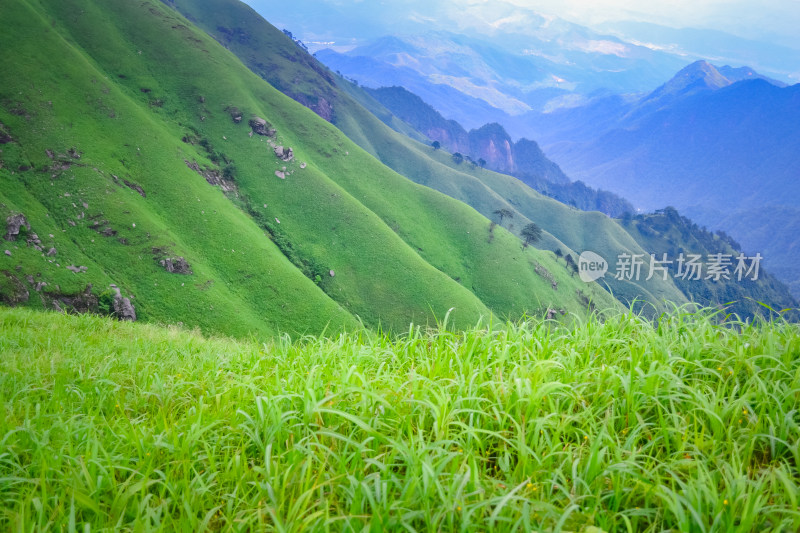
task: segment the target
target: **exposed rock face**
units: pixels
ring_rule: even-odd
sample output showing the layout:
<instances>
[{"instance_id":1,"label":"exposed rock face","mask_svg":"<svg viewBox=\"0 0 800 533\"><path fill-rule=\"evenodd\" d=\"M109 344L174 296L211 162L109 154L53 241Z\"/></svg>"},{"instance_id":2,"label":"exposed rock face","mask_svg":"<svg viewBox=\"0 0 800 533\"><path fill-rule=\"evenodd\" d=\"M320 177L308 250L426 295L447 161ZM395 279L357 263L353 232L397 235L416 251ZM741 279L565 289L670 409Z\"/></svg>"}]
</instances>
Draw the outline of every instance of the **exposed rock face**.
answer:
<instances>
[{"instance_id":1,"label":"exposed rock face","mask_svg":"<svg viewBox=\"0 0 800 533\"><path fill-rule=\"evenodd\" d=\"M285 172L284 172L280 170L276 170L275 173L275 175L281 179L285 179L286 175Z\"/></svg>"},{"instance_id":2,"label":"exposed rock face","mask_svg":"<svg viewBox=\"0 0 800 533\"><path fill-rule=\"evenodd\" d=\"M288 147L284 148L283 146L276 146L274 149L275 155L281 159L281 160L286 162L291 161L294 157L292 148Z\"/></svg>"},{"instance_id":3,"label":"exposed rock face","mask_svg":"<svg viewBox=\"0 0 800 533\"><path fill-rule=\"evenodd\" d=\"M256 116L249 121L249 125L256 134L269 137L274 137L276 133L276 130L272 128L270 124L264 119Z\"/></svg>"},{"instance_id":4,"label":"exposed rock face","mask_svg":"<svg viewBox=\"0 0 800 533\"><path fill-rule=\"evenodd\" d=\"M46 291L42 294L51 299L52 308L61 312L71 312L80 313L97 312L98 306L98 299L96 295L92 293L92 285L88 283L86 287L82 292L74 294L64 294L60 293L60 289L56 286L56 292Z\"/></svg>"},{"instance_id":5,"label":"exposed rock face","mask_svg":"<svg viewBox=\"0 0 800 533\"><path fill-rule=\"evenodd\" d=\"M13 142L13 139L7 131L5 126L1 121L0 123L0 144L5 144Z\"/></svg>"},{"instance_id":6,"label":"exposed rock face","mask_svg":"<svg viewBox=\"0 0 800 533\"><path fill-rule=\"evenodd\" d=\"M333 108L331 104L323 97L318 97L318 103L309 107L322 118L330 123L332 121L333 113Z\"/></svg>"},{"instance_id":7,"label":"exposed rock face","mask_svg":"<svg viewBox=\"0 0 800 533\"><path fill-rule=\"evenodd\" d=\"M30 294L23 281L9 271L4 271L0 274L6 277L8 281L8 289L5 293L0 293L0 303L12 306L26 303L29 299Z\"/></svg>"},{"instance_id":8,"label":"exposed rock face","mask_svg":"<svg viewBox=\"0 0 800 533\"><path fill-rule=\"evenodd\" d=\"M20 228L25 227L29 232L32 228L22 213L8 216L6 221L7 229L4 239L8 241L16 241L17 237L19 236Z\"/></svg>"},{"instance_id":9,"label":"exposed rock face","mask_svg":"<svg viewBox=\"0 0 800 533\"><path fill-rule=\"evenodd\" d=\"M218 185L224 192L231 192L238 195L238 189L236 185L233 181L225 179L218 170L205 167L202 170L196 162L191 162L185 160L186 165L191 169L195 171L205 178L208 183L212 185Z\"/></svg>"},{"instance_id":10,"label":"exposed rock face","mask_svg":"<svg viewBox=\"0 0 800 533\"><path fill-rule=\"evenodd\" d=\"M146 198L146 194L143 188L137 184L124 179L123 180L124 184L128 187L140 194L143 198Z\"/></svg>"},{"instance_id":11,"label":"exposed rock face","mask_svg":"<svg viewBox=\"0 0 800 533\"><path fill-rule=\"evenodd\" d=\"M136 321L135 309L128 298L122 296L119 288L115 284L111 284L110 288L115 291L115 294L113 302L113 310L116 317L121 320Z\"/></svg>"},{"instance_id":12,"label":"exposed rock face","mask_svg":"<svg viewBox=\"0 0 800 533\"><path fill-rule=\"evenodd\" d=\"M51 247L48 251L46 255L49 257L55 256L57 253L57 251L55 247Z\"/></svg>"},{"instance_id":13,"label":"exposed rock face","mask_svg":"<svg viewBox=\"0 0 800 533\"><path fill-rule=\"evenodd\" d=\"M75 273L79 273L86 272L89 268L85 266L80 266L70 265L65 268Z\"/></svg>"},{"instance_id":14,"label":"exposed rock face","mask_svg":"<svg viewBox=\"0 0 800 533\"><path fill-rule=\"evenodd\" d=\"M194 274L184 257L177 257L175 258L166 258L159 261L160 265L165 268L168 272L173 273L189 275Z\"/></svg>"},{"instance_id":15,"label":"exposed rock face","mask_svg":"<svg viewBox=\"0 0 800 533\"><path fill-rule=\"evenodd\" d=\"M88 227L96 232L101 235L106 237L110 237L116 235L117 231L110 227L108 220L94 220Z\"/></svg>"},{"instance_id":16,"label":"exposed rock face","mask_svg":"<svg viewBox=\"0 0 800 533\"><path fill-rule=\"evenodd\" d=\"M29 237L26 240L27 244L32 247L38 251L43 251L43 245L40 239L36 233L31 233Z\"/></svg>"}]
</instances>

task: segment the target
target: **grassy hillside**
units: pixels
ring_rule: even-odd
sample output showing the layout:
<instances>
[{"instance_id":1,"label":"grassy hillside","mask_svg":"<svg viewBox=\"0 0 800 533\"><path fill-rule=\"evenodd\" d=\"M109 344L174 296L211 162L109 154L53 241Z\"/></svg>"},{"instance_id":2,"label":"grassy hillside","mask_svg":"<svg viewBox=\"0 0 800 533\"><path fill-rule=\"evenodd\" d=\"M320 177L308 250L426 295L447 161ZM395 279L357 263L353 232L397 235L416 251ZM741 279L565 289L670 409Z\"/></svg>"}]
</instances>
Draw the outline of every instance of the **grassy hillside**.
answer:
<instances>
[{"instance_id":1,"label":"grassy hillside","mask_svg":"<svg viewBox=\"0 0 800 533\"><path fill-rule=\"evenodd\" d=\"M22 0L0 6L7 29L0 38L9 53L0 59L2 71L15 74L0 89L0 122L11 141L2 145L2 215L25 214L33 232L59 252L50 258L20 237L0 260L7 303L20 303L26 290L28 304L46 308L84 291L89 283L97 300L112 281L131 297L141 319L182 323L234 335L283 331L298 333L357 327L358 322L403 329L412 321L426 323L454 308L453 320L466 326L491 313L517 316L551 309L584 314L590 299L603 309L614 303L598 286L585 286L559 270L552 255L530 249L523 254L516 238L500 229L489 243L489 221L467 206L407 180L383 166L330 125L250 72L229 52L162 3L100 5L92 1L45 2ZM166 272L159 260L184 257L193 273L185 275ZM253 134L250 119L265 118L275 137ZM293 159L282 161L270 144L293 148ZM69 265L88 267L85 272L64 271ZM548 278L536 272L539 265L554 273ZM48 285L36 292L39 279Z\"/></svg>"},{"instance_id":2,"label":"grassy hillside","mask_svg":"<svg viewBox=\"0 0 800 533\"><path fill-rule=\"evenodd\" d=\"M0 309L0 504L0 530L78 530L453 531L797 531L800 527L798 508L800 329L790 323L738 324L739 331L715 324L703 315L674 314L657 326L628 314L584 321L567 328L548 321L516 325L486 325L460 333L414 329L396 339L368 333L291 341L283 337L265 344L204 337L186 330L116 322L94 317Z\"/></svg>"},{"instance_id":3,"label":"grassy hillside","mask_svg":"<svg viewBox=\"0 0 800 533\"><path fill-rule=\"evenodd\" d=\"M724 233L716 234L706 231L679 214L674 208L667 208L652 214L632 216L623 220L622 225L642 246L660 258L667 254L669 273L682 291L694 301L704 306L724 305L728 312L736 313L742 319L752 318L757 315L771 312L761 304L766 303L776 311L791 309L785 318L798 320L798 301L789 294L788 287L760 267L756 281L752 274L739 280L735 272L738 256L743 253L740 245ZM702 279L682 279L677 261L680 254L688 258L690 254L700 255L704 268ZM710 258L716 254L723 254L731 260L729 279L722 277L718 280L707 279ZM751 253L744 256L751 257Z\"/></svg>"},{"instance_id":4,"label":"grassy hillside","mask_svg":"<svg viewBox=\"0 0 800 533\"><path fill-rule=\"evenodd\" d=\"M553 251L560 249L575 256L585 250L593 250L606 257L615 257L621 252L644 253L633 239L613 221L598 213L583 213L542 196L512 177L453 163L447 153L435 152L427 145L394 131L356 101L350 94L361 90L334 76L287 37L238 0L171 0L169 4L174 5L235 53L256 73L298 100L313 108L320 97L330 104L331 113L325 115L351 139L392 169L412 180L468 204L487 218L494 218L493 212L504 207L515 213L512 231L517 234L526 223L533 221L545 229L544 241L536 246ZM669 281L652 280L635 283L610 279L609 283L614 295L626 303L637 298L651 302L659 309L665 309L663 301L685 302L685 296ZM363 93L358 101L373 101L371 109L377 113L379 104ZM561 267L547 265L550 272L567 272L562 262ZM464 278L462 270L448 272L454 278ZM421 254L434 265L442 261L426 255ZM367 203L378 214L380 207ZM544 265L548 259L535 259ZM579 285L575 290L587 290ZM486 293L476 293L484 299ZM391 216L383 215L385 221Z\"/></svg>"},{"instance_id":5,"label":"grassy hillside","mask_svg":"<svg viewBox=\"0 0 800 533\"><path fill-rule=\"evenodd\" d=\"M134 40L112 25L120 14L92 4L15 2L1 6L4 25L2 71L8 74L2 87L0 118L14 141L3 145L1 214L24 213L37 236L58 252L50 258L24 242L4 243L11 253L0 260L5 279L30 294L29 303L45 307L83 292L90 283L99 296L113 281L132 297L140 319L184 323L233 334L318 331L328 324L333 328L356 325L355 320L291 265L257 225L184 163L184 159L208 165L206 155L182 143L179 124L193 109L178 106L180 96L197 101L199 91L188 82L164 108L154 102L165 97L150 67L170 58L164 50L150 58L159 48L154 33L160 29L147 23L156 16L127 12L131 32L140 31ZM194 273L189 276L170 274L158 265L160 247L169 255L185 257ZM47 284L38 294L26 280L26 276ZM88 267L84 274L65 270L68 265ZM142 189L142 195L125 185L125 181ZM177 53L186 46L171 46Z\"/></svg>"}]
</instances>

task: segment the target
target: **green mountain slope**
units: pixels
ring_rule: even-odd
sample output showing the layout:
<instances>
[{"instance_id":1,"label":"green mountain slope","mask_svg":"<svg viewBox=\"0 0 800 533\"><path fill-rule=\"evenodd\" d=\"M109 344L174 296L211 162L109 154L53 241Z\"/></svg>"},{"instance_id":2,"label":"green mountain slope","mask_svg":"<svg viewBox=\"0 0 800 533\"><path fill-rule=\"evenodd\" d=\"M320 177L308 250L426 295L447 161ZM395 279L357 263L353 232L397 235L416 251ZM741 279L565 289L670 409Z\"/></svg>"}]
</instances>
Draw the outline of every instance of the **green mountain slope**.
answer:
<instances>
[{"instance_id":1,"label":"green mountain slope","mask_svg":"<svg viewBox=\"0 0 800 533\"><path fill-rule=\"evenodd\" d=\"M489 219L497 209L508 209L515 213L512 230L515 234L531 220L546 229L541 248L573 254L592 249L607 258L625 252L644 253L634 239L612 220L599 213L583 213L547 198L512 177L453 163L447 153L433 151L430 147L390 128L373 114L381 106L362 90L334 76L285 35L237 0L171 0L170 2L240 57L253 71L279 88L292 87L285 92L299 101L307 103L324 99L330 112L323 114L351 139L382 162L413 181L442 192L469 205ZM665 301L686 302L685 298L672 282L655 280L635 282L608 280L613 293L624 301L643 299L659 305ZM371 112L357 102L354 96L360 101L372 101ZM451 271L450 276L461 278L463 271ZM434 265L438 260L421 252ZM564 271L563 266L551 270Z\"/></svg>"},{"instance_id":2,"label":"green mountain slope","mask_svg":"<svg viewBox=\"0 0 800 533\"><path fill-rule=\"evenodd\" d=\"M7 30L3 35L2 71L13 74L0 90L0 122L9 139L2 147L2 215L24 214L34 233L59 251L50 258L20 236L0 259L6 303L23 303L44 307L70 304L92 284L86 307L108 305L107 285L115 283L131 296L140 319L190 324L235 335L281 331L300 333L357 326L358 322L395 328L443 317L451 307L457 324L471 324L492 312L504 315L544 312L549 308L584 314L589 299L602 308L615 304L597 285L585 286L560 268L552 254L529 249L523 253L515 236L499 228L489 240L490 222L470 207L406 179L376 161L329 124L253 75L230 53L160 2L109 5L88 1L49 2L29 0L0 5ZM160 261L182 258L190 265L191 274L170 273ZM64 270L67 265L88 267L79 273Z\"/></svg>"},{"instance_id":3,"label":"green mountain slope","mask_svg":"<svg viewBox=\"0 0 800 533\"><path fill-rule=\"evenodd\" d=\"M681 290L694 301L703 306L726 304L726 309L742 318L751 318L768 312L760 303L766 303L775 310L794 309L786 317L792 320L798 320L798 303L783 284L776 277L759 266L758 271L739 278L735 271L738 264L737 257L743 253L740 245L723 232L715 234L699 227L688 219L682 216L671 206L652 214L627 217L622 220L623 226L643 247L662 259L666 253L668 261L674 261L665 265ZM682 253L686 259L691 255L700 255L705 269L699 280L681 274L681 265L676 261ZM710 259L717 254L722 254L730 263L726 276L708 278ZM748 268L752 265L751 254L746 254Z\"/></svg>"}]
</instances>

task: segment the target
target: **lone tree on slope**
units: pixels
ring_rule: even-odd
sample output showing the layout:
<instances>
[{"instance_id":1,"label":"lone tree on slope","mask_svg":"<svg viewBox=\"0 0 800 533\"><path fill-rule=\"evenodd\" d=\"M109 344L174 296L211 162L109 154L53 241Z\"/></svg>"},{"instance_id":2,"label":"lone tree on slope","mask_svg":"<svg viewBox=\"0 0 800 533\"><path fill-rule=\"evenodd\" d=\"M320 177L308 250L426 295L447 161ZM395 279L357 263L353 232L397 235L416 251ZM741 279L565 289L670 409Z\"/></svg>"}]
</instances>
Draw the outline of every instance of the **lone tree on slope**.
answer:
<instances>
[{"instance_id":1,"label":"lone tree on slope","mask_svg":"<svg viewBox=\"0 0 800 533\"><path fill-rule=\"evenodd\" d=\"M540 240L542 235L542 230L537 224L533 223L529 223L522 229L521 234L524 240L523 245L523 250L531 244L536 242Z\"/></svg>"},{"instance_id":2,"label":"lone tree on slope","mask_svg":"<svg viewBox=\"0 0 800 533\"><path fill-rule=\"evenodd\" d=\"M440 142L435 140L436 141L433 141L431 146L433 147L434 151L438 150L441 148L441 144Z\"/></svg>"},{"instance_id":3,"label":"lone tree on slope","mask_svg":"<svg viewBox=\"0 0 800 533\"><path fill-rule=\"evenodd\" d=\"M499 220L499 224L502 225L502 222L504 218L513 218L514 214L513 212L508 209L504 208L500 209L496 210L495 209L494 214L498 216Z\"/></svg>"}]
</instances>

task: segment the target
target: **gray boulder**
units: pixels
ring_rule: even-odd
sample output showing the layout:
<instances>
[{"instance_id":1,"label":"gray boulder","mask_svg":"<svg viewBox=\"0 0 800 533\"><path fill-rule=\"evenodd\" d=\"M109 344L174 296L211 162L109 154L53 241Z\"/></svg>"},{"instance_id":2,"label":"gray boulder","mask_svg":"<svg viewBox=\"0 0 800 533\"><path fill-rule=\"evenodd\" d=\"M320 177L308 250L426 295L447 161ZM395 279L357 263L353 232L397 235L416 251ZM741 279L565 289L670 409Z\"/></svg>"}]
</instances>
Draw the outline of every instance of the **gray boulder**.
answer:
<instances>
[{"instance_id":1,"label":"gray boulder","mask_svg":"<svg viewBox=\"0 0 800 533\"><path fill-rule=\"evenodd\" d=\"M22 227L25 227L29 232L32 228L22 213L19 214L11 215L6 219L7 229L4 239L8 241L16 241Z\"/></svg>"},{"instance_id":2,"label":"gray boulder","mask_svg":"<svg viewBox=\"0 0 800 533\"><path fill-rule=\"evenodd\" d=\"M264 119L256 116L252 118L249 122L249 124L254 133L258 134L263 136L272 137L276 134L276 130L272 128L270 124Z\"/></svg>"},{"instance_id":3,"label":"gray boulder","mask_svg":"<svg viewBox=\"0 0 800 533\"><path fill-rule=\"evenodd\" d=\"M283 161L291 161L294 157L292 148L288 147L284 148L283 146L276 146L274 149L275 155Z\"/></svg>"},{"instance_id":4,"label":"gray boulder","mask_svg":"<svg viewBox=\"0 0 800 533\"><path fill-rule=\"evenodd\" d=\"M174 258L167 258L163 259L158 263L169 272L173 273L189 275L194 274L190 266L184 257L178 257Z\"/></svg>"},{"instance_id":5,"label":"gray boulder","mask_svg":"<svg viewBox=\"0 0 800 533\"><path fill-rule=\"evenodd\" d=\"M113 311L117 318L121 320L136 321L136 315L134 306L131 304L130 299L122 296L119 288L115 284L111 284L110 288L116 292L113 301Z\"/></svg>"}]
</instances>

